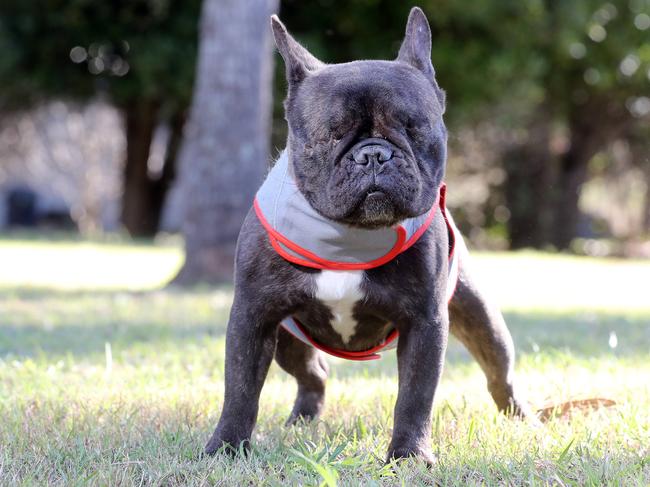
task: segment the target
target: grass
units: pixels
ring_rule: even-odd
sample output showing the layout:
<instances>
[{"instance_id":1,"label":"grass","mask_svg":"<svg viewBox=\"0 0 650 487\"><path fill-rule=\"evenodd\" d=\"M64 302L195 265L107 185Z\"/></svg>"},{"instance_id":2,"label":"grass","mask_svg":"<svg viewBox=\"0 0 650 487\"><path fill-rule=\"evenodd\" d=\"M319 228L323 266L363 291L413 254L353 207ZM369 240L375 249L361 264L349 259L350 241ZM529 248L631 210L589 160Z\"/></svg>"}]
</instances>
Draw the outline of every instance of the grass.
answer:
<instances>
[{"instance_id":1,"label":"grass","mask_svg":"<svg viewBox=\"0 0 650 487\"><path fill-rule=\"evenodd\" d=\"M432 443L440 462L430 470L414 460L387 467L383 463L392 425L392 409L397 390L395 356L390 352L379 362L367 364L333 360L325 413L315 424L284 428L295 391L294 382L273 364L263 392L252 454L247 459L201 458L200 453L217 420L223 393L224 334L231 297L231 288L178 291L158 290L180 265L182 255L176 246L129 245L58 240L54 243L13 238L0 242L0 485L436 485L650 485L650 303L647 297L648 262L587 259L531 253L476 255L474 264L491 291L502 304L518 349L518 377L535 408L576 398L604 397L615 400L618 405L554 418L540 428L499 416L490 399L480 370L456 341L450 343L447 364L434 407Z\"/></svg>"}]
</instances>

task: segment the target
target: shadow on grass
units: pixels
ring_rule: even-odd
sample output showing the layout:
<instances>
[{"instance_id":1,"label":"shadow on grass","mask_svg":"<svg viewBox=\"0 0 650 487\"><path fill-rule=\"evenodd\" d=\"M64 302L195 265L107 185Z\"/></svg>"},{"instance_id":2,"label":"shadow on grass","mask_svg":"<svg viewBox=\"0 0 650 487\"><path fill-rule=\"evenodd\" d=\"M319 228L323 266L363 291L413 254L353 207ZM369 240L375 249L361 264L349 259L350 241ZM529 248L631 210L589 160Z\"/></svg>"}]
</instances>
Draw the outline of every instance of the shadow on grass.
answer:
<instances>
[{"instance_id":1,"label":"shadow on grass","mask_svg":"<svg viewBox=\"0 0 650 487\"><path fill-rule=\"evenodd\" d=\"M188 345L217 340L225 336L225 327L206 324L176 327L150 323L135 325L130 324L107 323L90 326L79 324L58 325L50 329L45 329L41 326L29 325L16 326L0 324L0 359L9 357L16 358L31 358L47 356L50 360L70 355L75 358L96 358L105 354L105 346L108 342L114 350L154 349L151 353L155 353L155 349L168 349L174 347L181 349Z\"/></svg>"},{"instance_id":2,"label":"shadow on grass","mask_svg":"<svg viewBox=\"0 0 650 487\"><path fill-rule=\"evenodd\" d=\"M5 288L0 290L0 359L8 357L16 358L45 357L51 360L66 356L91 359L103 358L106 343L110 343L114 349L133 350L148 348L147 354L155 354L158 347L182 349L189 344L199 344L224 337L230 303L230 287L187 290L173 288L148 292L75 290L70 291L41 288Z\"/></svg>"},{"instance_id":3,"label":"shadow on grass","mask_svg":"<svg viewBox=\"0 0 650 487\"><path fill-rule=\"evenodd\" d=\"M617 356L647 356L650 352L650 313L610 313L582 311L570 312L509 312L504 314L514 339L519 355L553 351L567 352L581 358L597 358L604 355Z\"/></svg>"},{"instance_id":4,"label":"shadow on grass","mask_svg":"<svg viewBox=\"0 0 650 487\"><path fill-rule=\"evenodd\" d=\"M138 297L139 296L149 296L155 293L164 293L170 295L170 297L189 294L202 295L212 294L216 292L232 292L232 285L224 285L219 287L209 286L199 286L188 289L182 287L170 285L165 287L154 288L142 290L138 290L119 288L108 288L60 289L45 287L8 287L0 285L0 311L1 309L1 303L9 299L19 299L23 301L56 300L71 300L83 298L111 298L126 295Z\"/></svg>"},{"instance_id":5,"label":"shadow on grass","mask_svg":"<svg viewBox=\"0 0 650 487\"><path fill-rule=\"evenodd\" d=\"M215 290L169 290L149 292L83 291L54 291L50 289L16 288L0 289L0 357L51 357L71 355L78 358L103 355L106 341L123 350L142 348L175 347L181 350L188 345L195 348L224 338L230 302L229 296L230 286ZM506 320L515 340L518 357L539 353L565 353L582 358L647 356L650 349L650 313L554 312L528 311L506 313ZM471 361L471 357L458 342L451 340L446 361L451 364ZM384 359L369 366L373 373L395 373L394 353L387 353ZM345 371L335 360L335 368L344 375L353 374L365 367L362 363ZM211 300L220 293L221 299L216 305ZM224 354L223 349L212 353Z\"/></svg>"}]
</instances>

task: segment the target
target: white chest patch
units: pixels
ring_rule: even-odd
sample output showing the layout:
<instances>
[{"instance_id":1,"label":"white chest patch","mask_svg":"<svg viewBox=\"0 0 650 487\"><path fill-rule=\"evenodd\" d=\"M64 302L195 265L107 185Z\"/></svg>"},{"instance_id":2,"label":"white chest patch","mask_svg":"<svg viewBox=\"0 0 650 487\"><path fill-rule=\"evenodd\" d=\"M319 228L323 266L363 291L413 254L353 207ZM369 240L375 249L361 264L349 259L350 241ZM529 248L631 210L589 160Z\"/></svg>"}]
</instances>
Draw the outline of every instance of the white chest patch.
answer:
<instances>
[{"instance_id":1,"label":"white chest patch","mask_svg":"<svg viewBox=\"0 0 650 487\"><path fill-rule=\"evenodd\" d=\"M321 300L330 308L333 315L333 319L331 325L336 332L340 334L344 343L348 342L355 332L356 322L352 315L353 308L356 302L364 298L361 288L361 283L364 275L364 271L339 271L323 270L316 278L316 283L317 287L315 297Z\"/></svg>"}]
</instances>

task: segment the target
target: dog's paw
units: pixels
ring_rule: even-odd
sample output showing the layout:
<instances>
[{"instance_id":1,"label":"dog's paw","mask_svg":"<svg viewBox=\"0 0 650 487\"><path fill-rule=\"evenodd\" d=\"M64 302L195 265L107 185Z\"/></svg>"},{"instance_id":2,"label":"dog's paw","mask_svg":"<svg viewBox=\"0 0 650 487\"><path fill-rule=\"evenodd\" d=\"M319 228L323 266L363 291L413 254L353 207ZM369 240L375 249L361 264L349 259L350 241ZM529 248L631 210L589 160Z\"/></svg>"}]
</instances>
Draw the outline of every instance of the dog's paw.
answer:
<instances>
[{"instance_id":1,"label":"dog's paw","mask_svg":"<svg viewBox=\"0 0 650 487\"><path fill-rule=\"evenodd\" d=\"M319 416L324 404L324 390L311 392L301 391L299 393L290 416L284 425L290 426L300 422L311 422Z\"/></svg>"},{"instance_id":2,"label":"dog's paw","mask_svg":"<svg viewBox=\"0 0 650 487\"><path fill-rule=\"evenodd\" d=\"M396 460L400 460L408 458L414 458L422 461L429 467L433 466L436 462L436 458L430 450L419 447L402 446L389 449L387 457L387 463Z\"/></svg>"},{"instance_id":3,"label":"dog's paw","mask_svg":"<svg viewBox=\"0 0 650 487\"><path fill-rule=\"evenodd\" d=\"M510 402L508 408L504 410L505 414L510 417L522 420L531 425L537 427L541 427L542 423L535 412L534 413L527 401L514 398Z\"/></svg>"},{"instance_id":4,"label":"dog's paw","mask_svg":"<svg viewBox=\"0 0 650 487\"><path fill-rule=\"evenodd\" d=\"M204 449L204 454L207 456L212 456L220 454L233 458L242 452L245 455L250 451L250 442L248 439L236 440L227 440L215 434L212 437L206 445Z\"/></svg>"},{"instance_id":5,"label":"dog's paw","mask_svg":"<svg viewBox=\"0 0 650 487\"><path fill-rule=\"evenodd\" d=\"M285 426L289 427L294 425L298 425L302 423L309 423L313 421L317 418L317 414L303 413L305 412L295 413L293 411L285 423Z\"/></svg>"}]
</instances>

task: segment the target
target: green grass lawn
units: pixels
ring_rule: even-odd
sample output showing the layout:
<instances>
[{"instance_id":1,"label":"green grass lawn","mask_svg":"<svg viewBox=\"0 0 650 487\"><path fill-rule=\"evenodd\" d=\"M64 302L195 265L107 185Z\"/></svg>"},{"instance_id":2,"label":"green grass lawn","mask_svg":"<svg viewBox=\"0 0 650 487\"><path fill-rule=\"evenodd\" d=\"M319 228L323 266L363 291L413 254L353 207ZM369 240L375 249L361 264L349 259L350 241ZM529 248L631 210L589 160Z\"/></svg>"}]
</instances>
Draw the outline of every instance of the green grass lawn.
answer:
<instances>
[{"instance_id":1,"label":"green grass lawn","mask_svg":"<svg viewBox=\"0 0 650 487\"><path fill-rule=\"evenodd\" d=\"M317 423L284 428L296 388L294 382L274 364L264 387L252 454L247 459L201 458L199 454L217 421L223 394L224 333L231 299L231 288L179 291L159 290L182 262L178 247L55 241L0 239L0 485L317 485L324 481L329 485L650 485L650 262L589 259L531 253L475 255L475 266L487 288L501 303L517 346L519 379L535 409L577 398L601 397L615 400L617 406L556 417L539 428L500 416L489 398L481 371L457 342L451 340L444 376L435 401L431 444L440 461L430 470L414 460L386 467L383 462L392 426L392 409L397 389L395 352L374 363L353 363L332 359L326 410Z\"/></svg>"}]
</instances>

